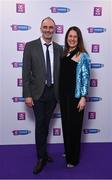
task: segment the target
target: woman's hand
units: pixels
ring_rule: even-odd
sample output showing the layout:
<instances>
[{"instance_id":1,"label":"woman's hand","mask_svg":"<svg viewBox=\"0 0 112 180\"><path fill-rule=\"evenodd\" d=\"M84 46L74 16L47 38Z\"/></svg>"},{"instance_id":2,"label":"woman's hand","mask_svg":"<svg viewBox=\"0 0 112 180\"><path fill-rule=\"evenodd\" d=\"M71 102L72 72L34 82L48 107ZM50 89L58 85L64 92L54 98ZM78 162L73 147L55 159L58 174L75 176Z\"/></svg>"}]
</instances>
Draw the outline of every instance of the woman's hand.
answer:
<instances>
[{"instance_id":1,"label":"woman's hand","mask_svg":"<svg viewBox=\"0 0 112 180\"><path fill-rule=\"evenodd\" d=\"M85 97L81 97L80 101L79 102L77 107L79 110L79 112L83 110L85 108L86 102L86 98Z\"/></svg>"}]
</instances>

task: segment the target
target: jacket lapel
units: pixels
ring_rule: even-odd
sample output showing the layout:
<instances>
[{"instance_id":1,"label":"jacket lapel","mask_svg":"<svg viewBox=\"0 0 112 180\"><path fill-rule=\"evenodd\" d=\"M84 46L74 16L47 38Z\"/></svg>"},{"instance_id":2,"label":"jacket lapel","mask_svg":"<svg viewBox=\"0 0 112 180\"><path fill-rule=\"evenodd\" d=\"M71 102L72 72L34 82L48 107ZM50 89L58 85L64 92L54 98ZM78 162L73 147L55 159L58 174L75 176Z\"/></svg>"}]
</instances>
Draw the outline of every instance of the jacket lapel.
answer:
<instances>
[{"instance_id":1,"label":"jacket lapel","mask_svg":"<svg viewBox=\"0 0 112 180\"><path fill-rule=\"evenodd\" d=\"M37 53L38 55L38 59L40 59L40 61L42 65L43 66L41 66L44 71L45 69L45 61L44 54L42 46L40 39L41 38L37 39L36 48Z\"/></svg>"},{"instance_id":2,"label":"jacket lapel","mask_svg":"<svg viewBox=\"0 0 112 180\"><path fill-rule=\"evenodd\" d=\"M58 54L56 53L58 52L57 49L56 45L53 41L54 54L54 70L55 72L56 67Z\"/></svg>"}]
</instances>

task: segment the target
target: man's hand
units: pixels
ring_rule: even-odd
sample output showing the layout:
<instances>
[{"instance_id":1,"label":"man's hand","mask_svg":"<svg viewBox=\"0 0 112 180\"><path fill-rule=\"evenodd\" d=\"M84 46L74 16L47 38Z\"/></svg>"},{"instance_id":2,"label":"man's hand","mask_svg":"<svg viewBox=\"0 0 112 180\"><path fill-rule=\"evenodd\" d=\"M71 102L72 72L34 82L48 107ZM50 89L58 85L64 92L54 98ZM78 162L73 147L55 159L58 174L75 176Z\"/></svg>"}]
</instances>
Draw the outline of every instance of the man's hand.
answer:
<instances>
[{"instance_id":1,"label":"man's hand","mask_svg":"<svg viewBox=\"0 0 112 180\"><path fill-rule=\"evenodd\" d=\"M27 97L26 99L25 97L25 103L28 107L32 107L34 105L33 100L31 97Z\"/></svg>"}]
</instances>

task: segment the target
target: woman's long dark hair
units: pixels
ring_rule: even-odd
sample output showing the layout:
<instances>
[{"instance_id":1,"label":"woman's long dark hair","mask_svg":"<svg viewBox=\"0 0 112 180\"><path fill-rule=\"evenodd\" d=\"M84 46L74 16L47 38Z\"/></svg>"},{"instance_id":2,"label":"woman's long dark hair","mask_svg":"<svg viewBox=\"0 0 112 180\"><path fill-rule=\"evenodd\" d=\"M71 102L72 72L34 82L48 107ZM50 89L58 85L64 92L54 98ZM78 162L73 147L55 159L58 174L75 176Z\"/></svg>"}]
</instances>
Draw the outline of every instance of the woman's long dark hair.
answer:
<instances>
[{"instance_id":1,"label":"woman's long dark hair","mask_svg":"<svg viewBox=\"0 0 112 180\"><path fill-rule=\"evenodd\" d=\"M66 33L65 37L65 41L64 54L65 56L68 52L69 48L69 46L67 42L68 35L71 30L77 31L76 32L78 36L78 42L77 46L79 50L79 52L87 52L84 46L83 38L82 35L81 31L78 27L74 26L73 26L69 28Z\"/></svg>"}]
</instances>

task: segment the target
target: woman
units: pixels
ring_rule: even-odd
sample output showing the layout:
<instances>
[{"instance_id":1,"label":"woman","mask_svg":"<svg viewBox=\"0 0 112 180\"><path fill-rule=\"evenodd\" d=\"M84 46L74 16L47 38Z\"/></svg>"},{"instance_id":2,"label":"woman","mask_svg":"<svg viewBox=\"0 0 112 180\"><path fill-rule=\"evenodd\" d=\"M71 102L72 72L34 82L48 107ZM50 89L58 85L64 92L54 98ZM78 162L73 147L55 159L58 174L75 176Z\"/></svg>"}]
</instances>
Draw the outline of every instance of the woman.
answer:
<instances>
[{"instance_id":1,"label":"woman","mask_svg":"<svg viewBox=\"0 0 112 180\"><path fill-rule=\"evenodd\" d=\"M72 167L76 166L79 162L80 156L80 146L81 134L83 118L84 114L84 110L86 103L86 96L88 93L88 87L90 72L90 59L88 54L86 50L85 49L83 41L82 34L79 28L74 26L69 28L65 36L65 46L63 58L61 59L60 74L60 105L62 120L62 127L63 131L64 143L66 158L67 167Z\"/></svg>"}]
</instances>

